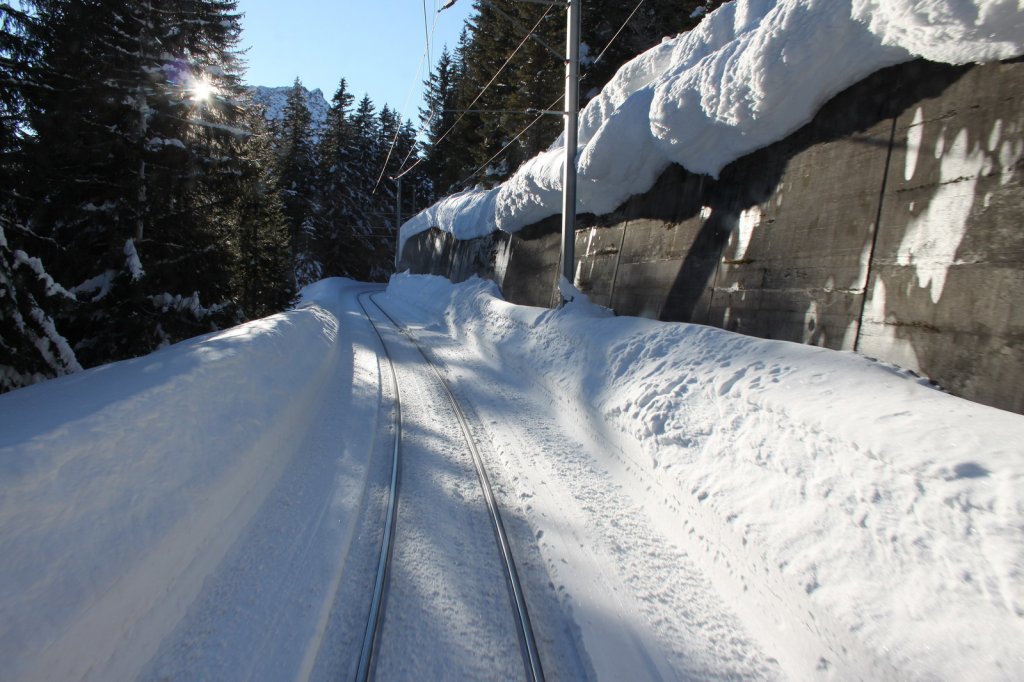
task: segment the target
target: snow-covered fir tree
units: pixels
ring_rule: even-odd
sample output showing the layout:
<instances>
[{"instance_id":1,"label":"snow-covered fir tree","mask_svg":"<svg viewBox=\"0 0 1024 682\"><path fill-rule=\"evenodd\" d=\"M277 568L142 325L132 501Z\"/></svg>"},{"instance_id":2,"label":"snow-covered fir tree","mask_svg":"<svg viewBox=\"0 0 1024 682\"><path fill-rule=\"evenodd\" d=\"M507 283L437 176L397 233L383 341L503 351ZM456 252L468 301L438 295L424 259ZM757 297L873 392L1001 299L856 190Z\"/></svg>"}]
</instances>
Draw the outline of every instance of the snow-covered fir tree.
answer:
<instances>
[{"instance_id":1,"label":"snow-covered fir tree","mask_svg":"<svg viewBox=\"0 0 1024 682\"><path fill-rule=\"evenodd\" d=\"M331 102L331 106L317 152L319 207L317 226L320 261L323 265L325 275L334 276L340 275L358 277L364 269L365 251L369 248L362 235L369 231L368 197L361 193L357 180L358 166L366 161L356 155L354 130L350 121L354 96L349 92L346 80L342 78Z\"/></svg>"},{"instance_id":2,"label":"snow-covered fir tree","mask_svg":"<svg viewBox=\"0 0 1024 682\"><path fill-rule=\"evenodd\" d=\"M298 77L289 93L282 120L277 123L275 132L277 165L277 185L290 235L296 282L299 287L321 278L322 266L316 257L317 248L315 223L316 203L316 160L311 125L311 116L305 102L305 91Z\"/></svg>"},{"instance_id":3,"label":"snow-covered fir tree","mask_svg":"<svg viewBox=\"0 0 1024 682\"><path fill-rule=\"evenodd\" d=\"M456 154L456 149L445 135L457 121L458 115L457 108L459 65L446 46L442 51L436 66L425 83L424 108L420 110L421 124L424 130L425 142L423 146L423 172L429 179L430 199L438 197L445 190L459 181L468 169L464 169Z\"/></svg>"},{"instance_id":4,"label":"snow-covered fir tree","mask_svg":"<svg viewBox=\"0 0 1024 682\"><path fill-rule=\"evenodd\" d=\"M0 393L82 368L68 342L57 329L53 317L55 312L74 305L74 297L54 280L37 254L48 250L46 242L28 228L21 218L25 203L20 186L23 181L24 162L21 144L25 122L24 92L29 87L31 70L38 46L34 37L35 23L30 15L7 5L0 5L0 63L4 76L0 81Z\"/></svg>"},{"instance_id":5,"label":"snow-covered fir tree","mask_svg":"<svg viewBox=\"0 0 1024 682\"><path fill-rule=\"evenodd\" d=\"M36 134L28 148L28 174L36 191L28 224L55 244L56 266L69 290L76 294L82 309L58 321L85 365L142 354L166 344L237 321L230 290L230 228L221 221L237 171L237 152L248 133L237 126L241 113L236 100L241 92L235 48L240 30L236 2L224 0L108 1L45 0L38 2L41 54L36 76L45 85L29 95L29 123Z\"/></svg>"},{"instance_id":6,"label":"snow-covered fir tree","mask_svg":"<svg viewBox=\"0 0 1024 682\"><path fill-rule=\"evenodd\" d=\"M238 190L235 194L235 201L229 208L237 228L236 238L231 241L234 253L233 288L242 311L249 318L262 317L279 311L290 305L295 297L295 281L288 225L277 189L278 185L273 158L271 135L260 111L255 109L246 114L246 126L252 131L242 152L242 172L238 177Z\"/></svg>"}]
</instances>

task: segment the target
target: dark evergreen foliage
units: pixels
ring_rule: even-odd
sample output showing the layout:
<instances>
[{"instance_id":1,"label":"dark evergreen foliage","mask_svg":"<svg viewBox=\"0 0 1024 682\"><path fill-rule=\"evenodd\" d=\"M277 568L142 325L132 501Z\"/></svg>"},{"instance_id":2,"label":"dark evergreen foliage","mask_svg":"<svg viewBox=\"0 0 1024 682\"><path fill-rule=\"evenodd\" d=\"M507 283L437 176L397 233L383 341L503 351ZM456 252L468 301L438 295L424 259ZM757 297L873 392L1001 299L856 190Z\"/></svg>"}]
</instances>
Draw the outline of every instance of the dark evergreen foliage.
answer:
<instances>
[{"instance_id":1,"label":"dark evergreen foliage","mask_svg":"<svg viewBox=\"0 0 1024 682\"><path fill-rule=\"evenodd\" d=\"M233 288L242 311L249 318L258 318L281 311L293 303L295 298L295 279L289 228L277 188L279 184L276 176L270 134L261 111L250 111L246 116L246 127L252 131L241 157L242 168L234 203L227 209L237 222L237 237L232 242L234 263ZM232 222L226 215L226 223Z\"/></svg>"},{"instance_id":2,"label":"dark evergreen foliage","mask_svg":"<svg viewBox=\"0 0 1024 682\"><path fill-rule=\"evenodd\" d=\"M296 282L299 287L321 278L322 265L316 258L316 232L314 222L316 207L316 162L310 113L305 102L305 90L297 77L287 99L283 117L275 134L278 173L277 184L292 243Z\"/></svg>"},{"instance_id":3,"label":"dark evergreen foliage","mask_svg":"<svg viewBox=\"0 0 1024 682\"><path fill-rule=\"evenodd\" d=\"M60 246L54 264L85 309L60 323L86 365L142 354L158 347L238 320L231 301L229 259L224 225L214 219L230 197L226 183L237 171L235 158L246 133L236 128L240 113L234 102L240 92L232 48L240 32L234 2L176 0L172 2L44 2L39 9L42 52L38 73L43 86L29 96L29 122L35 134L27 150L34 208L28 224ZM217 94L209 100L197 96L204 84Z\"/></svg>"},{"instance_id":4,"label":"dark evergreen foliage","mask_svg":"<svg viewBox=\"0 0 1024 682\"><path fill-rule=\"evenodd\" d=\"M479 183L490 187L509 177L520 164L549 146L562 131L563 122L558 116L537 116L537 112L548 108L561 109L565 75L564 54L566 22L565 10L513 0L478 1L454 56L444 51L426 84L427 109L420 114L428 131L424 165L435 198ZM717 8L724 0L648 0L634 13L638 3L607 0L584 0L582 10L583 73L581 81L581 105L585 105L627 60L657 44L665 36L675 35L696 26L704 12ZM510 57L534 26L534 38L527 40L509 61ZM593 61L610 45L598 63ZM535 124L515 139L534 120Z\"/></svg>"},{"instance_id":5,"label":"dark evergreen foliage","mask_svg":"<svg viewBox=\"0 0 1024 682\"><path fill-rule=\"evenodd\" d=\"M26 203L21 191L24 162L22 149L25 121L25 94L33 85L31 70L39 48L35 38L36 26L32 16L3 3L0 7L0 392L80 369L78 361L68 343L57 329L53 319L54 314L74 305L74 297L53 280L38 254L50 251L46 242L24 225L22 218Z\"/></svg>"},{"instance_id":6,"label":"dark evergreen foliage","mask_svg":"<svg viewBox=\"0 0 1024 682\"><path fill-rule=\"evenodd\" d=\"M5 67L0 82L0 346L0 391L79 368L142 354L169 343L240 321L241 313L266 314L289 304L295 291L274 249L287 251L287 237L275 193L265 191L266 171L240 79L235 47L240 34L239 17L234 0L34 0L23 13L1 4L0 60Z\"/></svg>"}]
</instances>

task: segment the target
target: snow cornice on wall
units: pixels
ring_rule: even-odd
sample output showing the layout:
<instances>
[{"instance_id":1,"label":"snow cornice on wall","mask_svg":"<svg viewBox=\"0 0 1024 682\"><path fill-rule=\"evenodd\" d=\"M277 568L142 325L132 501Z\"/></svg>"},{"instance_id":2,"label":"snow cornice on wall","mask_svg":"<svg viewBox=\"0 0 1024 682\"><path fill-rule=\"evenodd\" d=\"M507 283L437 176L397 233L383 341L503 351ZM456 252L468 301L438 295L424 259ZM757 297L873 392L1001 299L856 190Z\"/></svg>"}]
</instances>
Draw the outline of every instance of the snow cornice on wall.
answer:
<instances>
[{"instance_id":1,"label":"snow cornice on wall","mask_svg":"<svg viewBox=\"0 0 1024 682\"><path fill-rule=\"evenodd\" d=\"M950 64L986 63L1024 55L1024 15L1013 0L736 0L708 15L696 29L665 41L623 66L595 99L580 113L578 212L601 215L611 212L631 196L648 191L667 166L675 162L690 171L715 176L732 161L782 139L812 119L816 112L833 96L880 69L919 58ZM490 190L475 189L449 196L410 219L401 228L399 251L410 237L435 227L467 240L500 230L510 233L560 212L563 143L560 137L548 150L524 163L508 181Z\"/></svg>"}]
</instances>

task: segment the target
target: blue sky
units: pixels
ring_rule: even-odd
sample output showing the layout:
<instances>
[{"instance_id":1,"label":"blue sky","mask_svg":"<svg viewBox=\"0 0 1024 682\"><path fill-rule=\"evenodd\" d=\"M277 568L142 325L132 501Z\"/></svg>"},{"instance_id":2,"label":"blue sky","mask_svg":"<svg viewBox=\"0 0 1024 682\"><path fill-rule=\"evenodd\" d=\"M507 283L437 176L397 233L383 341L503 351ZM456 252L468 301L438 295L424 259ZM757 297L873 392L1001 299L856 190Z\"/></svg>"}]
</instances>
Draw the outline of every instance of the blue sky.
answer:
<instances>
[{"instance_id":1,"label":"blue sky","mask_svg":"<svg viewBox=\"0 0 1024 682\"><path fill-rule=\"evenodd\" d=\"M242 47L248 49L246 82L255 85L277 86L290 85L297 75L308 89L321 88L329 101L342 77L347 79L350 91L359 99L367 92L378 108L385 104L400 110L403 116L417 122L423 88L422 84L445 43L454 47L462 27L472 8L472 0L459 0L455 6L439 14L434 13L442 0L239 0L238 9L244 13ZM420 65L427 41L424 23L424 3L430 25L436 20L431 47L431 64Z\"/></svg>"}]
</instances>

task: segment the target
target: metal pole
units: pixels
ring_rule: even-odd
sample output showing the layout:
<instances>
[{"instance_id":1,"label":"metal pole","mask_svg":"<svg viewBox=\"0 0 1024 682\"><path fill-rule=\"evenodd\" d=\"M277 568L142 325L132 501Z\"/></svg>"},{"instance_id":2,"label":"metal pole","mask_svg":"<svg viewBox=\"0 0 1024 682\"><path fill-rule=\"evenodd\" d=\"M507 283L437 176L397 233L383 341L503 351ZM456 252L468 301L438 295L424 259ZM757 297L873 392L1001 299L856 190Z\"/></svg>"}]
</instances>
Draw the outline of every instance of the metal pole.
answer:
<instances>
[{"instance_id":1,"label":"metal pole","mask_svg":"<svg viewBox=\"0 0 1024 682\"><path fill-rule=\"evenodd\" d=\"M569 0L568 12L565 111L565 140L566 152L563 176L562 275L570 284L574 283L575 258L574 253L575 238L577 194L577 176L576 157L578 137L579 83L579 61L581 14L581 0Z\"/></svg>"},{"instance_id":2,"label":"metal pole","mask_svg":"<svg viewBox=\"0 0 1024 682\"><path fill-rule=\"evenodd\" d=\"M397 274L399 270L400 258L399 248L400 244L400 229L402 224L401 217L401 196L402 180L400 176L396 180L397 185L396 192L396 208L395 221L396 242L395 265L395 271Z\"/></svg>"}]
</instances>

